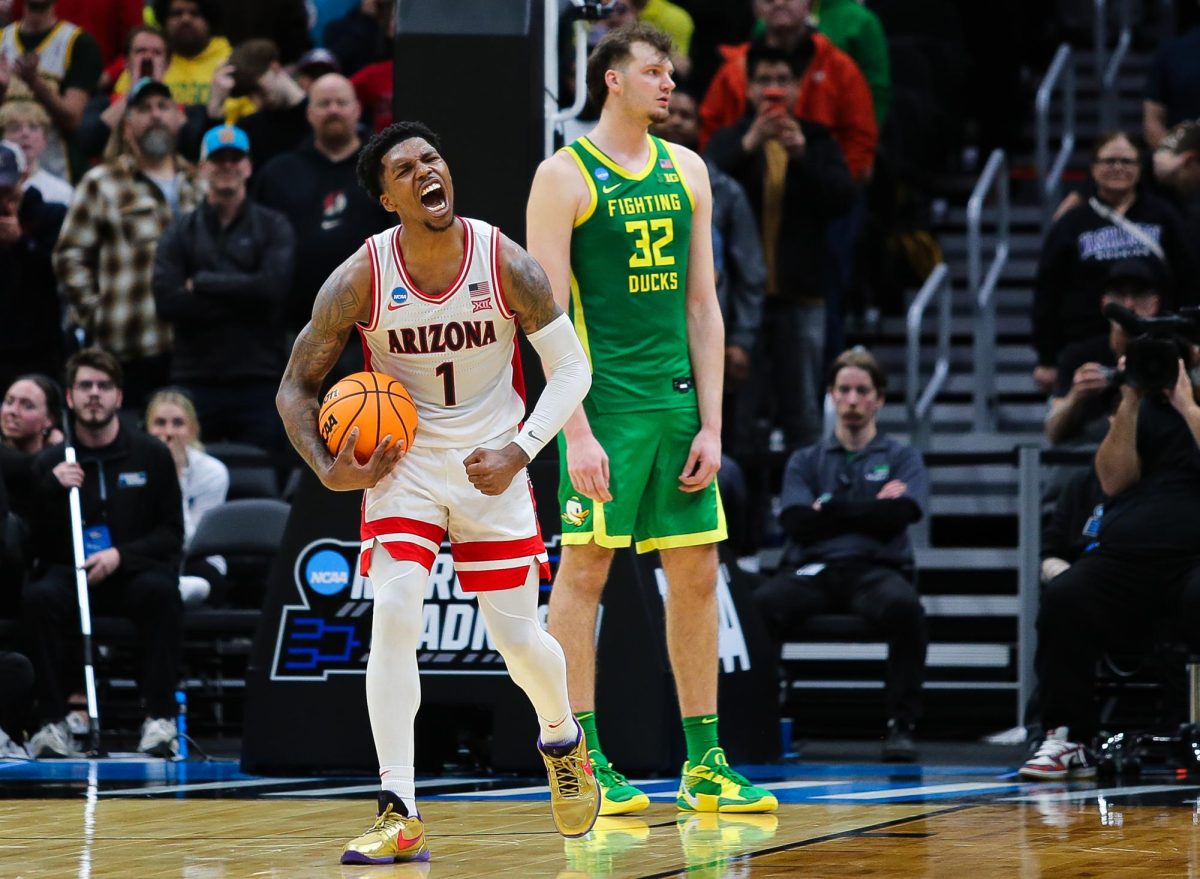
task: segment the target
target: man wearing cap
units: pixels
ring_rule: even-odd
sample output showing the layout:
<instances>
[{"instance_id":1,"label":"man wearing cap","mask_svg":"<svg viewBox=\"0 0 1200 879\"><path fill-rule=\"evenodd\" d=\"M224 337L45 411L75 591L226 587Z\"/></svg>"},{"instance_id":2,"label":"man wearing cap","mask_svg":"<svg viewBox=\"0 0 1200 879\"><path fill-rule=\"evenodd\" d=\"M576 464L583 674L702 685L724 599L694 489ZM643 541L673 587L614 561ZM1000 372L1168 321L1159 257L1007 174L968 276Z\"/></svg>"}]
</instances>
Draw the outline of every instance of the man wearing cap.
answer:
<instances>
[{"instance_id":1,"label":"man wearing cap","mask_svg":"<svg viewBox=\"0 0 1200 879\"><path fill-rule=\"evenodd\" d=\"M66 209L63 205L47 203L36 188L23 189L26 169L20 146L6 141L0 143L0 316L0 387L6 387L19 375L34 371L53 376L60 375L63 362L60 307L56 281L51 264L51 252L61 227Z\"/></svg>"},{"instance_id":2,"label":"man wearing cap","mask_svg":"<svg viewBox=\"0 0 1200 879\"><path fill-rule=\"evenodd\" d=\"M174 353L170 380L191 392L206 439L245 442L271 451L280 450L283 436L272 406L284 365L285 347L281 305L290 287L295 246L291 227L285 215L247 200L246 184L251 174L251 141L241 128L221 125L208 131L203 138L199 173L208 190L200 207L179 217L166 229L155 255L153 286L159 317L174 324Z\"/></svg>"},{"instance_id":3,"label":"man wearing cap","mask_svg":"<svg viewBox=\"0 0 1200 879\"><path fill-rule=\"evenodd\" d=\"M1094 445L1103 439L1108 429L1107 415L1111 410L1112 373L1128 342L1127 334L1118 324L1110 321L1110 332L1069 344L1060 352L1057 364L1057 384L1044 425L1047 438L1055 446L1073 441ZM1113 263L1107 275L1100 305L1101 311L1111 303L1123 306L1141 317L1157 316L1161 305L1161 272L1157 263L1144 259L1127 259Z\"/></svg>"},{"instance_id":4,"label":"man wearing cap","mask_svg":"<svg viewBox=\"0 0 1200 879\"><path fill-rule=\"evenodd\" d=\"M130 92L125 112L113 135L107 162L89 171L79 183L54 254L54 265L70 308L71 323L83 329L93 342L116 355L125 373L124 401L127 406L140 407L150 392L165 384L169 378L170 327L157 315L151 286L154 251L159 238L175 215L194 209L201 199L194 168L176 153L176 138L184 119L167 86L159 80L141 79Z\"/></svg>"},{"instance_id":5,"label":"man wearing cap","mask_svg":"<svg viewBox=\"0 0 1200 879\"><path fill-rule=\"evenodd\" d=\"M319 47L307 51L298 61L295 68L295 78L299 85L307 92L314 81L327 73L340 73L341 69L337 58L327 49Z\"/></svg>"}]
</instances>

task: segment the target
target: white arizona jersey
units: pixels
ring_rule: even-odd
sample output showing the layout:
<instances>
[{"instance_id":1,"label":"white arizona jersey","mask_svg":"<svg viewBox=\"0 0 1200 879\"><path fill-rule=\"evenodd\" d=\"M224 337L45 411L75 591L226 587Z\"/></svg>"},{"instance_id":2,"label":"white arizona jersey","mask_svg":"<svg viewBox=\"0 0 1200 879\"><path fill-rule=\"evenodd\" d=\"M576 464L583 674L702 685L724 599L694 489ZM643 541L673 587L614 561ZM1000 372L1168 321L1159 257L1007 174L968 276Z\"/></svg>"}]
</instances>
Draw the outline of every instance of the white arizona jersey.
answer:
<instances>
[{"instance_id":1,"label":"white arizona jersey","mask_svg":"<svg viewBox=\"0 0 1200 879\"><path fill-rule=\"evenodd\" d=\"M499 271L499 230L485 223L460 217L464 235L463 259L456 280L438 296L421 291L408 274L400 244L400 225L366 239L374 273L371 323L360 327L365 346L366 368L393 376L404 384L414 400L420 420L414 444L435 448L471 448L515 429L525 416L514 316L505 302Z\"/></svg>"}]
</instances>

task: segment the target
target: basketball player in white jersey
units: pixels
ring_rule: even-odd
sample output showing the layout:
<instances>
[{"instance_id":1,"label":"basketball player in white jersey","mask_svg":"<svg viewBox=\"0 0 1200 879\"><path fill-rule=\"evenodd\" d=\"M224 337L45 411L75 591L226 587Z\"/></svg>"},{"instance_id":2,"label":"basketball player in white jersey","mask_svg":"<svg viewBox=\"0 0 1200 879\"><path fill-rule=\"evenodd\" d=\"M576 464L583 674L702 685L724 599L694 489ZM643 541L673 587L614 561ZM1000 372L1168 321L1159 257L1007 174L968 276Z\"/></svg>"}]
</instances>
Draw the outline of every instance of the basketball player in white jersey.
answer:
<instances>
[{"instance_id":1,"label":"basketball player in white jersey","mask_svg":"<svg viewBox=\"0 0 1200 879\"><path fill-rule=\"evenodd\" d=\"M376 135L363 150L358 165L359 182L400 220L399 225L373 236L329 277L316 297L311 320L298 336L276 401L292 443L325 485L332 490L364 490L362 566L375 591L372 642L366 677L367 701L382 776L375 825L343 848L342 863L388 863L429 859L429 851L414 800L413 724L420 697L416 655L427 576L447 532L460 587L475 592L490 635L514 680L531 699L541 730L539 746L548 769L554 824L565 837L588 832L599 810L599 796L582 733L571 714L562 649L539 625L536 608L540 577L549 574L525 466L555 435L590 387L589 365L571 324L556 305L541 266L492 226L453 214L453 184L434 133L419 123L399 122ZM355 429L335 458L317 433L318 390L355 328L363 338L368 367L403 381L417 405L420 422L410 449L386 436L365 465L354 460ZM528 419L514 370L518 321L549 373L548 384Z\"/></svg>"}]
</instances>

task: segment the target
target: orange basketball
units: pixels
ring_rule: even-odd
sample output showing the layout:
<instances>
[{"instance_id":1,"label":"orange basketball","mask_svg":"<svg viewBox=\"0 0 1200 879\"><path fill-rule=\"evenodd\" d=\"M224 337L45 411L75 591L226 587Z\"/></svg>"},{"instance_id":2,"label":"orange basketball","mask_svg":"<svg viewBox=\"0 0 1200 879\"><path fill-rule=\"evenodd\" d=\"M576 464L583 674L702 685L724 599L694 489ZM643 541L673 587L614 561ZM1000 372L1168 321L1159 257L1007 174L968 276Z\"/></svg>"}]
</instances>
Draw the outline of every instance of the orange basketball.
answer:
<instances>
[{"instance_id":1,"label":"orange basketball","mask_svg":"<svg viewBox=\"0 0 1200 879\"><path fill-rule=\"evenodd\" d=\"M352 427L358 427L359 433L354 452L360 465L368 460L382 440L390 434L395 442L401 442L406 452L411 446L418 423L417 410L411 397L401 382L385 374L374 372L359 372L343 378L332 387L323 399L318 418L318 431L332 454L338 455Z\"/></svg>"}]
</instances>

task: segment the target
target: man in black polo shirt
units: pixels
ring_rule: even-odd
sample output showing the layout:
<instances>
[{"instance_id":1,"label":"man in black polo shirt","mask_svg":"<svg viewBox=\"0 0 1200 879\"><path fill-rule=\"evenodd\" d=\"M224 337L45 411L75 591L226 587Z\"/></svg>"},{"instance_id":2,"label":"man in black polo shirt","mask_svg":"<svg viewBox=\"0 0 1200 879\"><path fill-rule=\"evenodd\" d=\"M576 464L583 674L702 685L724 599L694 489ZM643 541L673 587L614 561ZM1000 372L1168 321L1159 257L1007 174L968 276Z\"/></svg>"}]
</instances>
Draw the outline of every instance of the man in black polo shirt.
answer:
<instances>
[{"instance_id":1,"label":"man in black polo shirt","mask_svg":"<svg viewBox=\"0 0 1200 879\"><path fill-rule=\"evenodd\" d=\"M906 528L921 519L928 505L929 482L918 452L878 432L875 418L884 401L887 379L872 355L859 347L841 354L830 367L828 386L838 413L834 437L796 451L787 463L781 500L781 523L791 542L781 573L760 587L754 597L775 640L782 641L813 615L823 613L850 613L864 617L888 639L886 698L889 720L882 754L886 761L912 761L916 755L911 731L920 713L927 638L925 614L910 576L914 556Z\"/></svg>"},{"instance_id":2,"label":"man in black polo shirt","mask_svg":"<svg viewBox=\"0 0 1200 879\"><path fill-rule=\"evenodd\" d=\"M1094 446L1102 440L1108 429L1107 416L1111 413L1115 390L1110 380L1118 358L1123 355L1128 340L1125 331L1114 322L1110 322L1110 331L1070 344L1060 353L1057 365L1057 384L1044 425L1047 438L1055 445L1079 442ZM1141 317L1151 317L1158 314L1161 306L1162 272L1157 259L1128 259L1113 263L1107 275L1100 306L1102 311L1110 303L1122 305Z\"/></svg>"}]
</instances>

